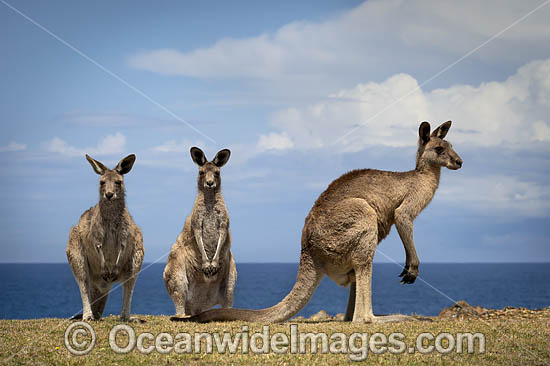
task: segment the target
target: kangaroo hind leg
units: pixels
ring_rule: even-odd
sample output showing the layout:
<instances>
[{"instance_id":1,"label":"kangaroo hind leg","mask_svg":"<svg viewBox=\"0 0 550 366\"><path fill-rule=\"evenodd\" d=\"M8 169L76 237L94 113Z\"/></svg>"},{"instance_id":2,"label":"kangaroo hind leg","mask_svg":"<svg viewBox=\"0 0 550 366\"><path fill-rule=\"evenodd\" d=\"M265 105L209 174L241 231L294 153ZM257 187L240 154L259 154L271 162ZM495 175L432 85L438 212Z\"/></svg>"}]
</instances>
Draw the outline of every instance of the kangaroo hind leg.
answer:
<instances>
[{"instance_id":1,"label":"kangaroo hind leg","mask_svg":"<svg viewBox=\"0 0 550 366\"><path fill-rule=\"evenodd\" d=\"M229 269L225 278L220 287L220 291L219 296L220 300L219 303L222 308L231 308L233 304L234 291L236 283L237 277L237 273L236 268L232 254L230 254L230 258Z\"/></svg>"},{"instance_id":2,"label":"kangaroo hind leg","mask_svg":"<svg viewBox=\"0 0 550 366\"><path fill-rule=\"evenodd\" d=\"M185 265L183 265L176 271L172 271L167 264L164 274L164 279L167 290L175 306L176 315L172 318L180 318L192 315L186 313L186 303L189 291L189 283L187 277Z\"/></svg>"},{"instance_id":3,"label":"kangaroo hind leg","mask_svg":"<svg viewBox=\"0 0 550 366\"><path fill-rule=\"evenodd\" d=\"M91 300L91 306L94 319L99 320L103 315L106 304L111 287L110 283L109 285L102 287L96 285L92 285L90 298Z\"/></svg>"},{"instance_id":4,"label":"kangaroo hind leg","mask_svg":"<svg viewBox=\"0 0 550 366\"><path fill-rule=\"evenodd\" d=\"M409 320L414 320L414 318L404 315L398 314L382 316L374 316L372 306L372 272L373 260L376 248L378 244L378 229L376 213L368 204L365 204L365 219L362 223L362 233L353 254L352 259L355 272L355 304L352 319L353 322L395 322ZM352 315L348 305L347 316ZM350 303L352 296L350 292Z\"/></svg>"},{"instance_id":5,"label":"kangaroo hind leg","mask_svg":"<svg viewBox=\"0 0 550 366\"><path fill-rule=\"evenodd\" d=\"M355 281L350 283L350 290L346 312L344 317L344 321L352 321L354 313L355 308L356 294L356 283Z\"/></svg>"}]
</instances>

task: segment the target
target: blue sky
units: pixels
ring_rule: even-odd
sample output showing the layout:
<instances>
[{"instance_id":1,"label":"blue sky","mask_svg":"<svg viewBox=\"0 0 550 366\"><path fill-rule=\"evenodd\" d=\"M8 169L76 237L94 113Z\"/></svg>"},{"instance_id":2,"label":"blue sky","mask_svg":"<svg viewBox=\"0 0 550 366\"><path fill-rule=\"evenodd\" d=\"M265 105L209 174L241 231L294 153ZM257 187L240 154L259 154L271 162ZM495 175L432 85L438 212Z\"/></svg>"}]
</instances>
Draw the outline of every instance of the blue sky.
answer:
<instances>
[{"instance_id":1,"label":"blue sky","mask_svg":"<svg viewBox=\"0 0 550 366\"><path fill-rule=\"evenodd\" d=\"M465 162L460 171L445 171L433 201L415 222L415 242L421 262L501 262L550 261L550 159L550 23L550 5L544 5L517 23L544 2L538 1L437 2L433 1L349 1L207 2L131 2L7 1L11 5L177 115L179 120L52 37L5 4L0 2L1 85L0 90L1 234L1 262L65 262L65 248L70 227L76 224L81 213L96 203L98 178L84 158L85 152L112 167L129 152L138 155L133 171L126 176L127 206L144 233L146 261L163 260L192 207L196 189L196 169L188 154L190 146L201 146L209 159L221 148L231 148L232 158L222 170L224 196L231 216L232 248L237 262L296 262L299 256L301 227L314 201L332 180L351 169L370 168L400 171L414 168L416 136L419 123L427 119L434 126L449 119L454 123L447 137ZM402 245L394 229L379 248L389 257L400 262L405 259ZM377 254L376 261L388 261L387 257ZM182 120L194 126L202 135L187 126Z\"/></svg>"}]
</instances>

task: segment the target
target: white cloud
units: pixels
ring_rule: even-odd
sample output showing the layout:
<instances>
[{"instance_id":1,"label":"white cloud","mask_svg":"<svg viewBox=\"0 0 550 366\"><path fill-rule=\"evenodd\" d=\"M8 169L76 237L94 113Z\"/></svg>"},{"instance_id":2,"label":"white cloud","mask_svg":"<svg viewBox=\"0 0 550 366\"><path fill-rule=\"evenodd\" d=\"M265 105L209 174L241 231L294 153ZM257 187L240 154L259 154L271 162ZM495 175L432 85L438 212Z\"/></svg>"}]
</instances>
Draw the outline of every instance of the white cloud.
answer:
<instances>
[{"instance_id":1,"label":"white cloud","mask_svg":"<svg viewBox=\"0 0 550 366\"><path fill-rule=\"evenodd\" d=\"M278 150L285 150L293 147L294 145L292 141L288 136L286 132L280 134L278 133L272 132L266 135L260 135L259 140L257 144L257 148L259 151Z\"/></svg>"},{"instance_id":2,"label":"white cloud","mask_svg":"<svg viewBox=\"0 0 550 366\"><path fill-rule=\"evenodd\" d=\"M419 122L425 120L432 122L432 128L448 119L453 120L454 124L448 137L453 142L466 146L492 147L504 145L526 150L540 146L535 143L550 143L550 60L532 62L522 67L505 81L484 83L478 86L460 85L425 92L418 88L418 81L408 74L397 74L380 83L371 82L332 94L328 99L305 107L286 109L275 113L272 118L272 125L282 131L281 133L298 148L320 148L330 146L350 131L354 131L337 143L340 148L347 151L359 151L370 145L403 146L415 146ZM289 144L279 148L293 147Z\"/></svg>"},{"instance_id":3,"label":"white cloud","mask_svg":"<svg viewBox=\"0 0 550 366\"><path fill-rule=\"evenodd\" d=\"M122 133L118 132L113 135L108 135L99 141L96 147L80 148L71 145L60 138L56 137L49 141L45 142L43 146L46 151L71 157L76 156L81 156L85 154L93 155L97 156L123 153L125 149L126 138Z\"/></svg>"},{"instance_id":4,"label":"white cloud","mask_svg":"<svg viewBox=\"0 0 550 366\"><path fill-rule=\"evenodd\" d=\"M480 44L502 30L508 27L539 6L543 2L535 1L526 1L519 4L514 1L501 1L497 0L480 2L473 0L458 3L451 1L440 1L436 2L425 0L417 2L398 1L399 5L397 13L403 17L407 11L408 18L398 26L398 32L403 40L412 45L422 45L429 44L437 46L455 53L465 53L469 51L474 43ZM495 57L508 53L505 46L513 43L518 46L523 42L542 42L550 36L550 28L547 22L549 11L545 6L534 13L499 36L500 47L492 49L486 56Z\"/></svg>"},{"instance_id":5,"label":"white cloud","mask_svg":"<svg viewBox=\"0 0 550 366\"><path fill-rule=\"evenodd\" d=\"M9 145L1 146L0 147L0 152L13 152L26 150L27 146L24 144L20 144L16 142L12 141L7 144Z\"/></svg>"},{"instance_id":6,"label":"white cloud","mask_svg":"<svg viewBox=\"0 0 550 366\"><path fill-rule=\"evenodd\" d=\"M514 22L539 5L541 1L533 0L520 2L509 0L475 1L435 1L371 0L322 22L299 21L284 25L275 32L242 39L221 39L208 47L182 52L175 49L161 49L145 51L132 57L129 62L133 67L158 73L199 77L241 78L246 77L280 81L282 77L302 81L310 76L315 88L322 84L316 78L341 77L345 75L369 75L371 80L387 70L392 73L411 65L413 70L421 68L437 71L453 60L461 56ZM550 56L549 47L541 47L541 43L550 38L550 7L546 6L501 35L488 46L473 54L472 58L497 60L501 63L511 61L524 63L528 60Z\"/></svg>"},{"instance_id":7,"label":"white cloud","mask_svg":"<svg viewBox=\"0 0 550 366\"><path fill-rule=\"evenodd\" d=\"M467 177L458 175L441 186L436 194L439 199L480 212L488 216L495 215L506 218L529 217L548 217L550 213L550 187L535 182L525 181L517 177L498 175L490 175L482 177Z\"/></svg>"}]
</instances>

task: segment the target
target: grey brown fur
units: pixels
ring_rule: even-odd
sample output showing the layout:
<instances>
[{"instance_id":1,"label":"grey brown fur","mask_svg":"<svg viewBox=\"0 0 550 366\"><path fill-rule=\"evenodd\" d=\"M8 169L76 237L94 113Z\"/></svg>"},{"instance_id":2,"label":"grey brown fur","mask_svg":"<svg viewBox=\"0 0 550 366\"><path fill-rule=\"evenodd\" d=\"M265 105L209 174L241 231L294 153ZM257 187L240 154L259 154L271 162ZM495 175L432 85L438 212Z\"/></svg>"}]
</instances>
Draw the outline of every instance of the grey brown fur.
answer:
<instances>
[{"instance_id":1,"label":"grey brown fur","mask_svg":"<svg viewBox=\"0 0 550 366\"><path fill-rule=\"evenodd\" d=\"M144 250L141 230L134 222L126 207L125 200L125 189L123 175L131 171L136 156L132 154L121 160L112 171L101 163L86 155L88 161L96 173L100 175L99 196L99 203L85 212L81 217L77 225L71 228L66 252L68 260L80 290L83 307L82 319L86 320L99 319L103 313L109 292L114 282L121 282L123 287L123 303L120 317L122 321L130 320L131 301L135 282L142 265Z\"/></svg>"},{"instance_id":2,"label":"grey brown fur","mask_svg":"<svg viewBox=\"0 0 550 366\"><path fill-rule=\"evenodd\" d=\"M167 290L175 305L176 311L176 319L194 315L206 310L218 304L223 308L228 308L232 306L237 273L230 247L231 241L229 226L229 215L221 191L220 169L229 159L230 151L226 149L220 151L211 162L207 162L202 150L195 147L190 150L193 161L199 166L198 183L198 192L191 215L186 219L184 227L171 249L163 275Z\"/></svg>"},{"instance_id":3,"label":"grey brown fur","mask_svg":"<svg viewBox=\"0 0 550 366\"><path fill-rule=\"evenodd\" d=\"M267 322L279 322L289 319L305 306L325 274L340 285L350 285L350 293L345 319L357 322L376 322L405 320L409 317L403 315L373 316L371 298L372 262L378 243L386 237L394 223L404 246L406 254L406 265L401 275L403 283L413 283L417 276L419 263L413 239L413 220L430 202L439 184L441 166L454 170L462 167L462 160L444 138L452 124L449 120L430 133L430 124L424 121L419 127L419 142L415 169L407 172L393 172L365 169L352 171L333 181L317 200L306 218L302 233L302 246L297 280L291 292L279 303L269 308L260 310L226 309L214 309L187 319L191 321L236 320Z\"/></svg>"}]
</instances>

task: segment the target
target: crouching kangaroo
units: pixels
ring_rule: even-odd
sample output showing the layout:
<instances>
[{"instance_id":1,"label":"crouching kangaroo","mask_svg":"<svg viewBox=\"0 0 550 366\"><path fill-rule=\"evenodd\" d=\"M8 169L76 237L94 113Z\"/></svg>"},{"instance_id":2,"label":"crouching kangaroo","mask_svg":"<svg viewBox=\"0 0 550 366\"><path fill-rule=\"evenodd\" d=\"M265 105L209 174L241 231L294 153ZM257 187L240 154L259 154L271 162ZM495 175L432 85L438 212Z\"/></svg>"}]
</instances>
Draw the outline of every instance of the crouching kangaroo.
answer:
<instances>
[{"instance_id":1,"label":"crouching kangaroo","mask_svg":"<svg viewBox=\"0 0 550 366\"><path fill-rule=\"evenodd\" d=\"M233 257L230 251L229 215L221 191L220 168L227 163L231 153L228 149L220 150L211 162L207 162L203 151L193 146L190 151L192 159L199 167L198 176L198 192L191 215L187 217L182 231L173 245L165 268L163 276L167 290L175 305L177 315L171 319L176 320L200 313L218 304L223 308L228 308L232 306L237 273Z\"/></svg>"},{"instance_id":2,"label":"crouching kangaroo","mask_svg":"<svg viewBox=\"0 0 550 366\"><path fill-rule=\"evenodd\" d=\"M330 184L317 200L306 218L302 233L300 263L296 282L290 293L279 303L269 308L260 310L226 309L214 309L192 317L186 320L203 322L218 320L239 320L265 322L282 322L293 316L306 305L325 273L339 285L350 285L350 292L345 319L357 322L376 322L404 320L410 318L403 315L373 316L371 299L372 262L378 243L387 236L392 225L396 226L406 252L406 265L401 275L403 283L413 283L418 274L419 263L413 239L413 220L430 202L439 184L441 166L456 170L462 166L462 161L449 142L443 140L452 124L449 120L430 133L430 124L423 121L419 128L419 139L415 169L407 172L393 172L365 169L348 172Z\"/></svg>"},{"instance_id":3,"label":"crouching kangaroo","mask_svg":"<svg viewBox=\"0 0 550 366\"><path fill-rule=\"evenodd\" d=\"M112 171L86 154L86 158L96 173L100 175L99 190L99 203L85 212L81 217L77 225L71 228L66 252L68 260L77 283L79 287L83 306L83 313L74 317L85 320L100 319L104 310L111 287L114 282L121 282L123 287L123 303L120 317L121 321L129 321L132 295L137 276L141 268L144 254L141 230L134 222L126 207L125 200L125 191L123 175L131 171L136 156L132 154L121 160Z\"/></svg>"}]
</instances>

